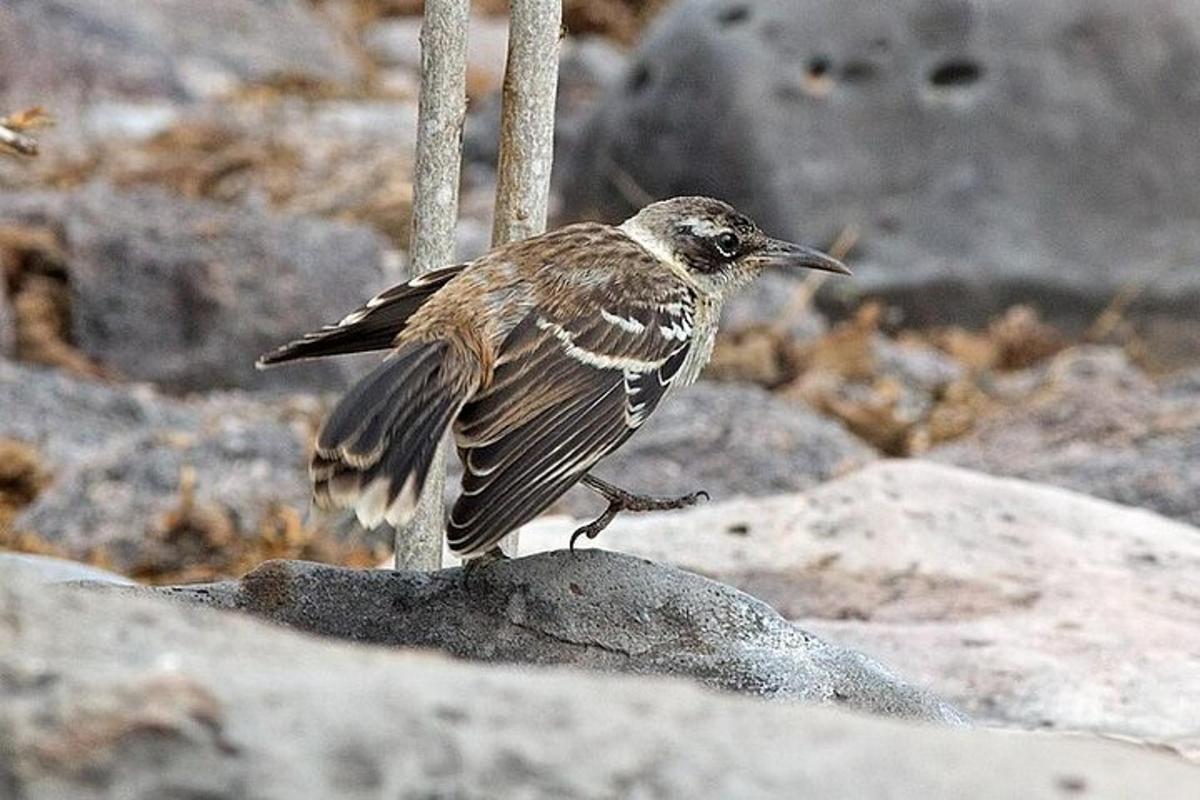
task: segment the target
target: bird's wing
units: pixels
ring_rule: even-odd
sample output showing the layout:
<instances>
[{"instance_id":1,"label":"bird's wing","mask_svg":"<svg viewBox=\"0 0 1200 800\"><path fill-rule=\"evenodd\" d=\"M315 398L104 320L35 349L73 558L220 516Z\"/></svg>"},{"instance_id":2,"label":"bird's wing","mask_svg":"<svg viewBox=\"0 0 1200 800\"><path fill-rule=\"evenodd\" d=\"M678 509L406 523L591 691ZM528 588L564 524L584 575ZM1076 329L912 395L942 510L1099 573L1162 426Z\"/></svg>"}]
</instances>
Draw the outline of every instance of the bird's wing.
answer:
<instances>
[{"instance_id":1,"label":"bird's wing","mask_svg":"<svg viewBox=\"0 0 1200 800\"><path fill-rule=\"evenodd\" d=\"M335 324L321 328L260 357L257 363L259 367L297 360L386 349L392 347L407 321L429 298L463 270L469 264L460 264L424 273L406 283L391 287L379 294Z\"/></svg>"},{"instance_id":2,"label":"bird's wing","mask_svg":"<svg viewBox=\"0 0 1200 800\"><path fill-rule=\"evenodd\" d=\"M696 300L686 285L664 281L650 294L633 299L601 286L569 309L538 304L511 332L500 348L492 381L462 409L454 428L464 468L461 493L453 509L446 532L452 550L464 554L484 551L549 505L602 458L613 451L638 429L662 399L685 361L691 339Z\"/></svg>"}]
</instances>

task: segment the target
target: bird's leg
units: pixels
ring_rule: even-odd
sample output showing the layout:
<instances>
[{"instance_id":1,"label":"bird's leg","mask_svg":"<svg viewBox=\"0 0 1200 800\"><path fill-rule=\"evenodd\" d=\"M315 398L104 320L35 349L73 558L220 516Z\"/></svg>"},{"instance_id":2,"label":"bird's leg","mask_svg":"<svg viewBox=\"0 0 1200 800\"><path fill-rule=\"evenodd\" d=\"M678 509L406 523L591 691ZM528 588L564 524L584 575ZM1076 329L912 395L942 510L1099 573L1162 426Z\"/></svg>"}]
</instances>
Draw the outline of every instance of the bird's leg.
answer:
<instances>
[{"instance_id":1,"label":"bird's leg","mask_svg":"<svg viewBox=\"0 0 1200 800\"><path fill-rule=\"evenodd\" d=\"M577 529L571 536L569 547L573 551L576 540L582 535L592 540L609 525L619 512L626 511L638 512L679 509L693 506L702 499L709 500L708 492L702 490L678 497L663 498L634 494L606 482L589 474L584 474L581 483L599 494L607 500L609 504L606 510L596 519L590 523Z\"/></svg>"}]
</instances>

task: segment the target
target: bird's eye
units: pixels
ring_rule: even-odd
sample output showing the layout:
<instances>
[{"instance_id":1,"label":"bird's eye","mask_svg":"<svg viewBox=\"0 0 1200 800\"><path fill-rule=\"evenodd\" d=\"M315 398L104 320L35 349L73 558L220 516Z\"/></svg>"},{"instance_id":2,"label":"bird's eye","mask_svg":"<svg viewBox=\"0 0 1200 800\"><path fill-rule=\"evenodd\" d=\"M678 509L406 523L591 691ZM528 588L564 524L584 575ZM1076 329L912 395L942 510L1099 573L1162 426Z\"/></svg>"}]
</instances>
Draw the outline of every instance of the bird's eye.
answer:
<instances>
[{"instance_id":1,"label":"bird's eye","mask_svg":"<svg viewBox=\"0 0 1200 800\"><path fill-rule=\"evenodd\" d=\"M738 236L732 232L727 231L718 235L715 239L715 243L716 247L721 254L726 257L733 257L738 251L740 243Z\"/></svg>"}]
</instances>

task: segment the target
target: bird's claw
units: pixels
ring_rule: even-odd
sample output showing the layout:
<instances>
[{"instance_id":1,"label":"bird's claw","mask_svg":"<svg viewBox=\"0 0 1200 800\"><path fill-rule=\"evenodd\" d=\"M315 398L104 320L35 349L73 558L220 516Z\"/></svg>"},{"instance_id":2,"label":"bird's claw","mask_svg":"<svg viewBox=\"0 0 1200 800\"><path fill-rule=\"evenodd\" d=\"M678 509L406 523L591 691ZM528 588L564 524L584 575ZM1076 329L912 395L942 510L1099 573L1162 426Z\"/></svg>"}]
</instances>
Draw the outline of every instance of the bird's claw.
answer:
<instances>
[{"instance_id":1,"label":"bird's claw","mask_svg":"<svg viewBox=\"0 0 1200 800\"><path fill-rule=\"evenodd\" d=\"M569 539L569 550L574 553L576 541L582 536L586 536L589 540L594 539L610 524L617 514L623 511L631 511L638 512L679 509L694 506L701 500L710 501L710 494L704 490L673 498L657 498L636 495L603 484L603 489L599 489L609 501L609 506L600 517L574 531Z\"/></svg>"}]
</instances>

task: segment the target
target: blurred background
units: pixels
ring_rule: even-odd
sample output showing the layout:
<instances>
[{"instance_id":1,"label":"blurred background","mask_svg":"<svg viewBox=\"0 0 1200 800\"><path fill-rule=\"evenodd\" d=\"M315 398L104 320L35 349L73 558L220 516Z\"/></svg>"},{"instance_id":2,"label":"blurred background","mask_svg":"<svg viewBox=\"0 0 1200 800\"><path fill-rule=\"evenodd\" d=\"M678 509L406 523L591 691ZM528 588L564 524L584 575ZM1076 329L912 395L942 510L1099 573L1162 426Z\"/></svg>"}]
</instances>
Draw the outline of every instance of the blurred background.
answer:
<instances>
[{"instance_id":1,"label":"blurred background","mask_svg":"<svg viewBox=\"0 0 1200 800\"><path fill-rule=\"evenodd\" d=\"M639 491L674 493L706 488L717 500L802 490L888 456L929 459L1057 485L1200 524L1200 4L1192 0L911 0L883 3L836 0L565 0L552 225L580 219L620 220L652 199L697 192L729 200L774 234L833 250L854 267L854 279L821 281L769 275L730 307L707 380L674 400L602 472ZM57 124L40 130L41 155L0 161L0 548L70 557L154 583L236 575L271 555L371 566L386 558L390 539L309 514L305 454L325 408L365 366L355 359L256 373L254 357L299 333L334 320L404 274L410 222L421 3L414 0L141 0L8 0L0 9L0 115L42 106ZM506 35L505 2L477 2L469 34L469 99L457 254L470 259L488 249ZM582 515L595 507L583 491L557 509Z\"/></svg>"}]
</instances>

